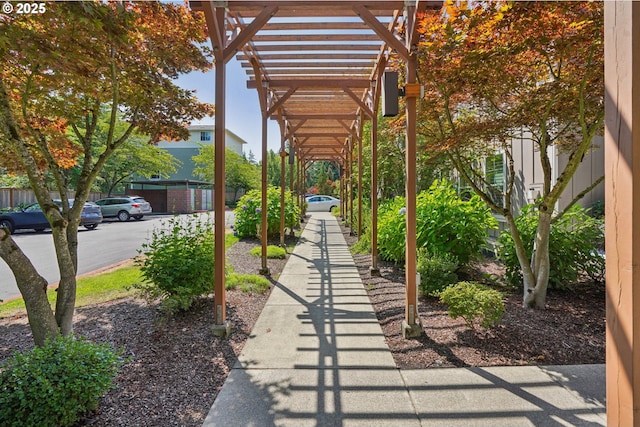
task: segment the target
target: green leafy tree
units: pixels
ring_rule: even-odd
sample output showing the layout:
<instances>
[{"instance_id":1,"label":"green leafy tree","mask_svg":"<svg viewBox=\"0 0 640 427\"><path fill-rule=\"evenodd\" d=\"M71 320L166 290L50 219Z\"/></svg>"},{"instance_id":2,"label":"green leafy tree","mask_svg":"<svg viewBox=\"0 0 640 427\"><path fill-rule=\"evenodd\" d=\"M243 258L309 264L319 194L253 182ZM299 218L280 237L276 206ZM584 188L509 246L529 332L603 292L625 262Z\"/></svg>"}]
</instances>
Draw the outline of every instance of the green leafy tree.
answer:
<instances>
[{"instance_id":1,"label":"green leafy tree","mask_svg":"<svg viewBox=\"0 0 640 427\"><path fill-rule=\"evenodd\" d=\"M28 177L25 175L20 175L5 173L0 174L0 188L28 188L29 184Z\"/></svg>"},{"instance_id":2,"label":"green leafy tree","mask_svg":"<svg viewBox=\"0 0 640 427\"><path fill-rule=\"evenodd\" d=\"M0 256L11 269L24 299L35 343L42 346L48 336L72 334L75 305L78 238L77 234L82 206L99 174L111 156L137 132L150 136L152 142L166 139L182 139L188 137L187 124L212 113L212 106L198 102L192 92L180 88L172 82L179 74L197 70L205 71L211 68L210 54L202 47L207 39L204 18L179 5L155 2L47 2L45 14L3 15L1 19L0 54L3 66L0 70L0 148L4 154L0 159L1 167L27 174L30 185L51 226L60 278L54 311L50 306L46 294L47 283L5 229L0 229ZM74 195L76 203L70 207L63 198L62 211L51 200L45 178L47 174L53 177L53 186L62 194L68 193L67 170L75 166L80 169ZM96 134L104 105L108 106L106 136L97 141ZM120 133L117 124L120 118L129 124Z\"/></svg>"},{"instance_id":3,"label":"green leafy tree","mask_svg":"<svg viewBox=\"0 0 640 427\"><path fill-rule=\"evenodd\" d=\"M276 187L281 187L281 169L282 171L281 162L282 164L281 158L278 153L274 152L273 150L269 150L267 156L267 184ZM285 183L287 183L291 167L292 167L285 158Z\"/></svg>"},{"instance_id":4,"label":"green leafy tree","mask_svg":"<svg viewBox=\"0 0 640 427\"><path fill-rule=\"evenodd\" d=\"M246 192L252 189L257 189L260 185L260 172L256 165L251 163L241 155L226 147L225 152L225 167L226 189L234 192L234 200L236 200L240 191ZM203 179L213 183L215 173L215 147L212 145L201 145L200 152L192 158L196 166L194 173L198 175Z\"/></svg>"},{"instance_id":5,"label":"green leafy tree","mask_svg":"<svg viewBox=\"0 0 640 427\"><path fill-rule=\"evenodd\" d=\"M134 132L113 154L107 161L96 179L94 187L97 191L110 195L116 192L124 192L124 185L135 177L146 178L156 175L165 178L176 171L181 162L166 151L151 143L148 136L144 136ZM104 151L104 145L100 143L107 140L110 126L108 110L103 109L96 128L95 135L94 155ZM74 189L81 171L78 165L69 170L70 184ZM115 134L124 134L129 124L118 117L115 126Z\"/></svg>"},{"instance_id":6,"label":"green leafy tree","mask_svg":"<svg viewBox=\"0 0 640 427\"><path fill-rule=\"evenodd\" d=\"M334 163L323 161L319 161L313 163L308 172L308 183L311 187L315 187L317 194L322 194L336 196L339 189L337 188L335 180L339 178L339 172Z\"/></svg>"}]
</instances>

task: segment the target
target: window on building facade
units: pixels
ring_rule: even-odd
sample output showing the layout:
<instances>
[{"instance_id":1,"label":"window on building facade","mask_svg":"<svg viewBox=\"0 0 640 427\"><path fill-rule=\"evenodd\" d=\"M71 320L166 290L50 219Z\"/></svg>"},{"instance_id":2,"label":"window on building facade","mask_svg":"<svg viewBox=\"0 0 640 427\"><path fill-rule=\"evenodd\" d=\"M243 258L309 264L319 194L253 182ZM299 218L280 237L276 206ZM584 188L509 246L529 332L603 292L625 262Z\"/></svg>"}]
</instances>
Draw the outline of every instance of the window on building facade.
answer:
<instances>
[{"instance_id":1,"label":"window on building facade","mask_svg":"<svg viewBox=\"0 0 640 427\"><path fill-rule=\"evenodd\" d=\"M486 191L496 205L504 207L505 174L504 167L504 152L487 157L485 160L485 178L488 185L487 186Z\"/></svg>"},{"instance_id":2,"label":"window on building facade","mask_svg":"<svg viewBox=\"0 0 640 427\"><path fill-rule=\"evenodd\" d=\"M211 141L211 132L209 131L201 131L200 134L200 141L202 142L206 142Z\"/></svg>"}]
</instances>

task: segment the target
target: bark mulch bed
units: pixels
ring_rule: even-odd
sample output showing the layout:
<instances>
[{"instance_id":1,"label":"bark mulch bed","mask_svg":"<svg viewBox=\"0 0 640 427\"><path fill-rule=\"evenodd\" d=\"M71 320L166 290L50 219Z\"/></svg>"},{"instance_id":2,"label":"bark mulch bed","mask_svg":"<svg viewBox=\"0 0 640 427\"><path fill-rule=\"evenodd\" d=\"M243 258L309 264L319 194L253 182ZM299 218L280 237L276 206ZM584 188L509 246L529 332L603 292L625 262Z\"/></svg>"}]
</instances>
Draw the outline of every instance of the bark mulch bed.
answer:
<instances>
[{"instance_id":1,"label":"bark mulch bed","mask_svg":"<svg viewBox=\"0 0 640 427\"><path fill-rule=\"evenodd\" d=\"M130 360L116 379L117 386L102 399L99 409L86 417L78 426L200 426L241 350L268 296L228 291L228 316L234 330L228 340L212 336L213 298L204 299L190 312L172 319L164 319L155 307L133 297L77 309L75 331L93 341L106 341L123 348ZM400 268L380 262L382 277L369 277L370 256L354 255L356 263L398 367L403 369L456 366L492 366L499 365L604 363L605 329L604 285L584 284L570 292L550 292L546 311L523 310L520 306L520 294L512 290L506 296L507 312L501 324L493 330L475 333L467 329L461 320L452 320L447 316L445 307L432 298L420 298L420 312L425 334L419 339L402 340L400 326L404 313L404 273ZM33 344L25 315L9 319L0 319L0 363L15 351L31 348ZM228 249L227 258L237 272L254 273L260 268L260 259L247 254L250 249L260 244L256 241L243 241ZM483 277L482 273L499 273L499 265L489 260L468 271L469 276ZM274 278L282 271L285 261L270 260L269 265ZM345 237L350 244L356 240L344 231Z\"/></svg>"},{"instance_id":2,"label":"bark mulch bed","mask_svg":"<svg viewBox=\"0 0 640 427\"><path fill-rule=\"evenodd\" d=\"M381 277L373 277L368 273L371 262L370 255L355 254L354 259L397 366L402 369L417 369L435 367L592 364L605 362L605 288L603 283L584 282L567 291L548 291L546 310L526 310L522 308L522 290L498 285L495 280L486 280L490 277L500 277L505 269L493 259L487 258L473 264L461 273L461 279L483 282L504 291L506 309L504 317L498 326L489 330L471 331L461 318L454 320L448 316L446 306L433 297L419 296L419 311L424 333L419 339L402 339L401 324L404 317L405 273L403 269L389 263L379 262ZM343 234L349 245L355 244L356 238L349 235L348 229L343 229Z\"/></svg>"}]
</instances>

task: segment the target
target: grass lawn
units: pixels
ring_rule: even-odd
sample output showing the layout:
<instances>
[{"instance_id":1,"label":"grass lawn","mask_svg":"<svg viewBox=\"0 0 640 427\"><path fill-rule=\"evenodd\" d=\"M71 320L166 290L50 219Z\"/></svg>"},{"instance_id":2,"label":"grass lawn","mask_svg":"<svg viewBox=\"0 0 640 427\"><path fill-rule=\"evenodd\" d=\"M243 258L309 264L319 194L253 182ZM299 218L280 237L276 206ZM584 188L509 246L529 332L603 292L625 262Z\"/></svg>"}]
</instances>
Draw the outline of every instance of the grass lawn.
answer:
<instances>
[{"instance_id":1,"label":"grass lawn","mask_svg":"<svg viewBox=\"0 0 640 427\"><path fill-rule=\"evenodd\" d=\"M272 259L285 259L287 253L285 249L281 247L273 245L267 245L267 258ZM258 257L262 255L262 246L254 248L250 251L251 255Z\"/></svg>"},{"instance_id":2,"label":"grass lawn","mask_svg":"<svg viewBox=\"0 0 640 427\"><path fill-rule=\"evenodd\" d=\"M142 280L140 269L136 266L130 265L112 270L92 276L81 277L77 279L76 307L80 307L117 299L134 294L137 292L132 286ZM9 317L25 312L25 305L22 298L18 298L13 300L0 304L0 317ZM236 243L239 239L231 234L225 234L225 245L227 248ZM47 294L50 304L54 307L57 294L54 290L49 290Z\"/></svg>"}]
</instances>

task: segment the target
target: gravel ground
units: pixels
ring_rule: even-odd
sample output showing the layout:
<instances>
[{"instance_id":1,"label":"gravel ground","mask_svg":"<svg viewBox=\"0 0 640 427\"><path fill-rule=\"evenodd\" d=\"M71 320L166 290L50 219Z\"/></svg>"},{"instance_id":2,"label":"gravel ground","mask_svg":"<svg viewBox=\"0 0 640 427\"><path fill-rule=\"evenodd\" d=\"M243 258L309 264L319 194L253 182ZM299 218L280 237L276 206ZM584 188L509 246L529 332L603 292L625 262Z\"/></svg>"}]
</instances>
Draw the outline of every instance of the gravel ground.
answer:
<instances>
[{"instance_id":1,"label":"gravel ground","mask_svg":"<svg viewBox=\"0 0 640 427\"><path fill-rule=\"evenodd\" d=\"M164 319L156 307L133 297L77 309L75 331L93 341L109 342L124 349L130 359L116 380L116 387L103 398L98 410L90 414L77 426L200 426L241 350L268 296L228 291L228 319L233 323L233 332L227 340L212 336L213 297L203 299L190 312L171 319ZM543 311L523 310L520 306L520 294L514 290L506 294L507 313L499 326L489 331L473 332L465 328L462 321L449 319L444 307L433 299L421 298L419 310L425 333L420 339L403 340L399 331L404 311L404 272L400 268L381 262L382 277L369 277L370 256L356 255L355 260L398 368L421 368L455 366L489 366L500 365L604 363L605 330L604 285L584 284L569 292L549 292L547 309ZM0 362L17 350L29 349L33 346L25 315L9 319L0 319ZM247 254L250 249L260 244L256 241L243 241L228 249L227 259L238 273L254 273L260 268L260 258ZM500 266L490 259L466 271L469 277L482 277L483 272L500 273ZM279 275L286 261L268 260L273 278ZM350 245L356 240L345 229L343 233Z\"/></svg>"}]
</instances>

